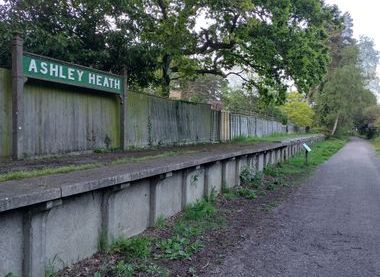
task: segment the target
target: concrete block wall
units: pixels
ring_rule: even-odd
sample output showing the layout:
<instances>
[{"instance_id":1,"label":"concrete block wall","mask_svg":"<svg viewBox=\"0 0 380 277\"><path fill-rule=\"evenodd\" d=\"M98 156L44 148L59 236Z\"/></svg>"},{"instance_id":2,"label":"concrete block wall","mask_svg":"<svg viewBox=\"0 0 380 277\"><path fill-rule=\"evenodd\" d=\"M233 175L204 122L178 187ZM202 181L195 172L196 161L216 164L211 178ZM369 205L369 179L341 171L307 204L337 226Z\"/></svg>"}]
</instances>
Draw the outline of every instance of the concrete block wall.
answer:
<instances>
[{"instance_id":1,"label":"concrete block wall","mask_svg":"<svg viewBox=\"0 0 380 277\"><path fill-rule=\"evenodd\" d=\"M241 170L247 166L252 167L255 172L263 171L264 167L281 161L302 150L301 141L294 142L245 153L240 152L232 153L205 161L200 161L198 165L176 165L166 166L164 171L160 173L153 167L152 172L158 172L144 177L142 172L131 173L136 179L110 177L105 188L92 188L83 182L83 187L89 187L88 191L42 202L41 203L14 208L2 205L2 200L0 196L0 277L12 272L18 276L33 277L39 277L44 275L46 266L52 265L56 270L76 262L97 252L100 241L106 239L110 242L120 237L128 237L141 233L148 227L153 225L159 217L167 218L176 214L188 205L192 204L213 192L220 193L224 187L231 188L239 184ZM323 137L316 137L308 142L320 141Z\"/></svg>"}]
</instances>

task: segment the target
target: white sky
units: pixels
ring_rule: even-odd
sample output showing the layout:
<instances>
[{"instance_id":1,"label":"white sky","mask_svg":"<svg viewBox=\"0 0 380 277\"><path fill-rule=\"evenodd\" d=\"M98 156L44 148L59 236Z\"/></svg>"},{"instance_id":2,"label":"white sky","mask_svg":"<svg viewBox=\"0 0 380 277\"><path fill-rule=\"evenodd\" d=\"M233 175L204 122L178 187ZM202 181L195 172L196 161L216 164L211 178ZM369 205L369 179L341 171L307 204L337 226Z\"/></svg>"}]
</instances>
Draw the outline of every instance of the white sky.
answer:
<instances>
[{"instance_id":1,"label":"white sky","mask_svg":"<svg viewBox=\"0 0 380 277\"><path fill-rule=\"evenodd\" d=\"M342 12L348 12L352 15L354 25L353 29L355 38L359 38L360 35L365 35L374 39L376 47L376 49L380 51L380 1L376 0L324 0L328 4L336 4Z\"/></svg>"},{"instance_id":2,"label":"white sky","mask_svg":"<svg viewBox=\"0 0 380 277\"><path fill-rule=\"evenodd\" d=\"M380 31L379 33L380 17L379 13L380 7L380 1L376 0L324 0L328 4L336 4L343 13L347 11L350 13L354 21L354 35L357 39L361 35L366 35L375 39L376 45L379 46L380 44Z\"/></svg>"}]
</instances>

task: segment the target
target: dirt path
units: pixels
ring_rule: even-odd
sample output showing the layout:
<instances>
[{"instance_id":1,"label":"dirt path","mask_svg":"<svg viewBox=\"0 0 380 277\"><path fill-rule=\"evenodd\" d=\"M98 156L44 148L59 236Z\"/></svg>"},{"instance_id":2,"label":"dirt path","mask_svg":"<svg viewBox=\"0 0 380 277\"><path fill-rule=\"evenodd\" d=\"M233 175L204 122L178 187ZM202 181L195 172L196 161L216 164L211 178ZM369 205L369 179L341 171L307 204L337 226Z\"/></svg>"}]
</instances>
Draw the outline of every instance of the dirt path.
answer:
<instances>
[{"instance_id":1,"label":"dirt path","mask_svg":"<svg viewBox=\"0 0 380 277\"><path fill-rule=\"evenodd\" d=\"M359 139L352 139L343 149L327 162L318 168L314 175L285 202L263 218L260 218L260 227L253 228L246 230L247 239L228 252L220 265L209 269L204 276L354 276L380 276L380 158L376 156L371 146L366 141Z\"/></svg>"}]
</instances>

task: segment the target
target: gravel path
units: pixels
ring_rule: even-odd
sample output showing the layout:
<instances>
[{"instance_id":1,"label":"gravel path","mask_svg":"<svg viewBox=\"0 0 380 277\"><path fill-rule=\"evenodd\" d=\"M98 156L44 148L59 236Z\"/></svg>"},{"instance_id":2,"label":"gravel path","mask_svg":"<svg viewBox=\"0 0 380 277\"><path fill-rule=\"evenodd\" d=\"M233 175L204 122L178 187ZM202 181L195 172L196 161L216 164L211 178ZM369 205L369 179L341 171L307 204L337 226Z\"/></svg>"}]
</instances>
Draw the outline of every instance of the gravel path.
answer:
<instances>
[{"instance_id":1,"label":"gravel path","mask_svg":"<svg viewBox=\"0 0 380 277\"><path fill-rule=\"evenodd\" d=\"M210 269L206 276L330 276L334 277L345 276L380 276L380 159L375 153L369 143L361 139L353 138L346 146L327 162L318 168L314 175L306 181L304 185L285 202L270 213L261 222L260 227L247 230L248 236L243 245L239 245L229 252L223 262L218 267Z\"/></svg>"}]
</instances>

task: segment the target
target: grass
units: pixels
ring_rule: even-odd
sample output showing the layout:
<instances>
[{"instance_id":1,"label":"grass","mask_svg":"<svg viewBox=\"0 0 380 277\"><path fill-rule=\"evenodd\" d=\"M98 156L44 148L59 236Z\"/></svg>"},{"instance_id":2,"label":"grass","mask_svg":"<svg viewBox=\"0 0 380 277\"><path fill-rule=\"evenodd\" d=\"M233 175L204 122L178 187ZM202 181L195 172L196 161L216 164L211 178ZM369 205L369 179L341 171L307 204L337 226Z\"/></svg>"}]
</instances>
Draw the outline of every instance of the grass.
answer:
<instances>
[{"instance_id":1,"label":"grass","mask_svg":"<svg viewBox=\"0 0 380 277\"><path fill-rule=\"evenodd\" d=\"M17 180L35 177L47 176L49 175L69 173L71 172L89 169L98 168L107 165L107 163L101 163L97 162L95 163L91 163L79 165L72 165L56 167L47 167L42 169L38 169L26 171L17 171L1 174L0 175L0 182L3 182L11 180ZM111 165L115 165L141 162L154 159L176 156L182 154L194 153L196 151L190 150L179 150L175 151L169 151L155 155L146 156L142 157L128 157L120 158L115 160L110 163ZM276 141L299 137L299 136L305 134L299 134L290 134L286 135L282 134L273 134L275 135L261 137L245 136L236 137L236 138L232 140L232 143L249 143L266 142ZM101 153L112 152L117 151L117 149L106 150L104 149L97 149L93 152Z\"/></svg>"},{"instance_id":2,"label":"grass","mask_svg":"<svg viewBox=\"0 0 380 277\"><path fill-rule=\"evenodd\" d=\"M225 216L229 214L217 209L216 193L212 192L210 196L185 208L181 215L172 222L166 222L165 218L161 216L156 220L155 229L159 230L158 235L146 236L142 235L129 238L121 238L115 241L109 246L102 246L108 250L112 257L118 257L115 263L104 264L104 268L95 274L96 277L109 276L125 277L145 275L154 276L170 276L170 271L161 265L167 265L169 260L181 261L192 260L193 256L205 247L204 235L206 231L222 229L227 226ZM281 187L294 185L300 183L303 178L312 172L314 168L329 158L345 144L346 140L342 139L330 139L313 145L308 165L304 165L304 157L302 153L279 165L266 168L263 173L256 174L254 169L247 167L242 170L241 179L242 186L235 188L223 190L223 196L225 200L244 199L251 201ZM271 202L260 205L260 209L265 212L269 212L278 206L281 202L271 200ZM197 276L197 271L195 267L190 266L187 270L189 276ZM219 202L224 203L222 197Z\"/></svg>"},{"instance_id":3,"label":"grass","mask_svg":"<svg viewBox=\"0 0 380 277\"><path fill-rule=\"evenodd\" d=\"M101 166L99 163L94 163L90 164L80 165L75 165L65 166L53 168L47 168L28 171L16 171L3 174L0 174L0 182L11 180L25 179L26 178L37 177L55 174L68 173L73 171L89 169L94 168Z\"/></svg>"},{"instance_id":4,"label":"grass","mask_svg":"<svg viewBox=\"0 0 380 277\"><path fill-rule=\"evenodd\" d=\"M203 248L203 242L199 239L206 230L221 228L224 224L224 218L218 214L213 197L208 198L210 199L205 199L190 206L185 209L182 216L178 219L174 227L173 236L167 239L162 239L157 242L157 246L160 251L160 253L155 257L172 260L182 260L186 259L191 260L192 255L193 255Z\"/></svg>"},{"instance_id":5,"label":"grass","mask_svg":"<svg viewBox=\"0 0 380 277\"><path fill-rule=\"evenodd\" d=\"M287 134L283 134L279 133L280 134L275 134L268 136L259 137L253 136L239 136L234 138L234 139L230 142L239 144L240 143L248 143L267 142L272 142L279 141L296 138L302 136L313 135L309 133L308 134L302 133Z\"/></svg>"},{"instance_id":6,"label":"grass","mask_svg":"<svg viewBox=\"0 0 380 277\"><path fill-rule=\"evenodd\" d=\"M242 186L236 188L224 190L223 195L226 200L232 200L240 198L251 199L255 199L259 196L264 195L281 187L287 187L298 184L307 176L319 165L328 159L340 149L346 143L346 139L337 139L331 138L331 139L312 145L312 151L309 155L308 163L306 166L305 161L304 154L301 153L292 158L288 161L274 166L269 166L264 169L263 173L255 174L254 169L249 167L242 168L240 178ZM278 203L270 203L262 207L262 209L268 211L273 209Z\"/></svg>"},{"instance_id":7,"label":"grass","mask_svg":"<svg viewBox=\"0 0 380 277\"><path fill-rule=\"evenodd\" d=\"M112 243L111 247L112 251L123 254L125 257L133 259L142 259L146 258L150 256L151 250L152 238L143 236L135 236L137 237L127 238L121 238Z\"/></svg>"},{"instance_id":8,"label":"grass","mask_svg":"<svg viewBox=\"0 0 380 277\"><path fill-rule=\"evenodd\" d=\"M377 137L373 139L372 138L371 142L373 145L376 151L376 152L380 154L380 137Z\"/></svg>"},{"instance_id":9,"label":"grass","mask_svg":"<svg viewBox=\"0 0 380 277\"><path fill-rule=\"evenodd\" d=\"M170 272L165 268L157 264L157 260L191 260L193 255L201 250L204 246L202 239L202 234L207 230L223 227L225 223L224 217L219 214L216 208L216 198L213 192L211 195L205 199L187 207L185 209L180 217L176 219L173 226L169 227L164 217L159 217L156 221L155 228L159 230L166 227L170 235L166 237L146 236L141 235L130 238L120 238L114 241L110 246L106 245L106 241L100 236L103 251L107 250L112 256L120 257L114 265L109 265L95 273L95 277L102 277L112 272L112 276L124 277L135 276L141 273L147 274L150 276L169 276ZM189 274L194 277L196 273L194 268L189 268Z\"/></svg>"},{"instance_id":10,"label":"grass","mask_svg":"<svg viewBox=\"0 0 380 277\"><path fill-rule=\"evenodd\" d=\"M89 164L78 165L74 165L46 168L27 171L16 171L3 174L0 174L0 182L3 182L11 180L17 180L35 177L48 176L46 175L60 174L89 169L98 168L107 165L107 163L87 163ZM124 164L141 162L154 159L167 157L171 157L182 154L192 153L194 151L186 151L180 150L178 151L170 151L162 153L155 155L140 157L130 157L120 158L115 160L110 163L113 165Z\"/></svg>"}]
</instances>

